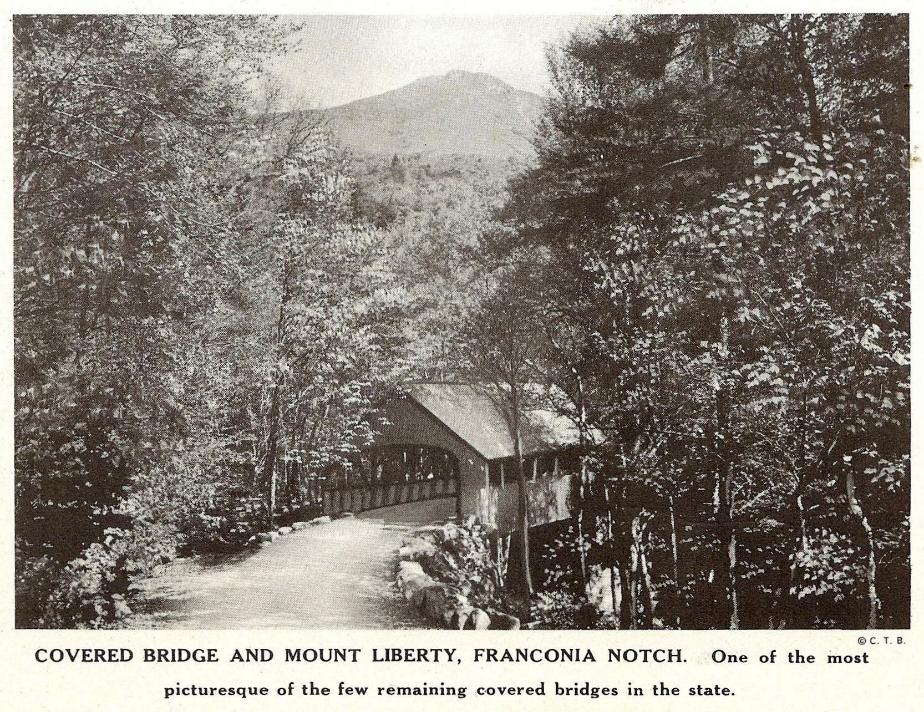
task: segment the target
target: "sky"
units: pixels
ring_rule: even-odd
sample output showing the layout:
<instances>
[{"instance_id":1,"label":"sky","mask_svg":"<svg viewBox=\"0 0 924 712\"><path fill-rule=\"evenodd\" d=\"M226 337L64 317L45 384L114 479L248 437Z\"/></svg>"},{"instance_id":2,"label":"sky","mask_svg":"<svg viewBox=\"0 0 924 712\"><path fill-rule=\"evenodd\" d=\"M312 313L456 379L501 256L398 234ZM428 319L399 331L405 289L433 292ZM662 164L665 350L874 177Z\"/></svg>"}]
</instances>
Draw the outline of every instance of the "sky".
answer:
<instances>
[{"instance_id":1,"label":"sky","mask_svg":"<svg viewBox=\"0 0 924 712\"><path fill-rule=\"evenodd\" d=\"M297 18L307 26L300 34L300 48L275 62L271 68L286 94L285 103L291 108L326 108L400 87L424 76L442 74L454 69L489 73L518 88L543 94L547 87L545 48L548 43L560 43L576 28L594 24L597 19L590 16L394 16L341 15Z\"/></svg>"}]
</instances>

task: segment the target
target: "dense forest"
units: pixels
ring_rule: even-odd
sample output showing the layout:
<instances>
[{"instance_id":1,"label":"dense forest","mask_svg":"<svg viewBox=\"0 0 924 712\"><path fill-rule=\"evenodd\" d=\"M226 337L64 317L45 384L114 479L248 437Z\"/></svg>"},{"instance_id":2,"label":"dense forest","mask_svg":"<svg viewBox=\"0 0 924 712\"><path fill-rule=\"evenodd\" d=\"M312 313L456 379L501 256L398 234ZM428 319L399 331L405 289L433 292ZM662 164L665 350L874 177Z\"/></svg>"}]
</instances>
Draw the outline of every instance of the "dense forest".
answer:
<instances>
[{"instance_id":1,"label":"dense forest","mask_svg":"<svg viewBox=\"0 0 924 712\"><path fill-rule=\"evenodd\" d=\"M910 614L910 343L908 17L876 15L620 16L548 50L551 90L528 158L505 160L471 156L352 154L340 148L316 114L284 113L272 88L253 98L269 58L287 52L294 24L261 17L21 16L14 20L14 158L16 569L18 627L114 627L131 609L134 583L186 550L242 547L254 532L311 503L316 473L349 467L352 455L374 436L376 404L411 380L492 380L504 387L516 412L544 392L579 426L584 456L574 476L573 519L546 536L520 539L521 579L513 585L535 625L638 628L728 628L907 627Z\"/></svg>"}]
</instances>

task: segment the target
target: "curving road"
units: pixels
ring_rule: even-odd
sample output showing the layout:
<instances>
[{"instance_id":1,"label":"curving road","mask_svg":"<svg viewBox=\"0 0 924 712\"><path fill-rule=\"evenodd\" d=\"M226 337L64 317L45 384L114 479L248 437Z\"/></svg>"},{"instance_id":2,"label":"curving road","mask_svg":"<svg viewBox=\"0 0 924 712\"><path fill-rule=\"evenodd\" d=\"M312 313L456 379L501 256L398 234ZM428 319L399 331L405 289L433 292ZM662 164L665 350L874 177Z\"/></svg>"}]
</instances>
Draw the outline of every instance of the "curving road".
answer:
<instances>
[{"instance_id":1,"label":"curving road","mask_svg":"<svg viewBox=\"0 0 924 712\"><path fill-rule=\"evenodd\" d=\"M145 581L128 627L139 628L234 629L278 628L383 629L428 627L424 619L393 589L395 557L404 535L415 525L448 519L454 511L453 498L402 505L364 513L355 518L345 518L291 533L258 550L211 566L194 559L179 560L168 566L161 575Z\"/></svg>"}]
</instances>

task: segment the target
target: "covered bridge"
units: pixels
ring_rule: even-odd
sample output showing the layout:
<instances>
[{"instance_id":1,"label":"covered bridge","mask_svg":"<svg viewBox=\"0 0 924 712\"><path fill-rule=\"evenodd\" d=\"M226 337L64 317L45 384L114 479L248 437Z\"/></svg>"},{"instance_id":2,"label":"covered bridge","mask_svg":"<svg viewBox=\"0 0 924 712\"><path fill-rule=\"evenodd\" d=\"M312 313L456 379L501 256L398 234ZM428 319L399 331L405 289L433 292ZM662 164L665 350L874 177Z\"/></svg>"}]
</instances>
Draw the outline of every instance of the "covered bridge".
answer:
<instances>
[{"instance_id":1,"label":"covered bridge","mask_svg":"<svg viewBox=\"0 0 924 712\"><path fill-rule=\"evenodd\" d=\"M506 533L516 529L517 493L514 441L500 393L491 386L441 383L419 383L408 386L382 406L374 444L364 451L360 467L347 491L325 493L325 512L333 514L346 508L356 512L400 503L440 497L455 497L455 512L462 519L475 515L490 529ZM550 410L532 408L524 414L521 429L528 485L529 517L532 526L568 518L571 476L579 466L579 431L570 419Z\"/></svg>"}]
</instances>

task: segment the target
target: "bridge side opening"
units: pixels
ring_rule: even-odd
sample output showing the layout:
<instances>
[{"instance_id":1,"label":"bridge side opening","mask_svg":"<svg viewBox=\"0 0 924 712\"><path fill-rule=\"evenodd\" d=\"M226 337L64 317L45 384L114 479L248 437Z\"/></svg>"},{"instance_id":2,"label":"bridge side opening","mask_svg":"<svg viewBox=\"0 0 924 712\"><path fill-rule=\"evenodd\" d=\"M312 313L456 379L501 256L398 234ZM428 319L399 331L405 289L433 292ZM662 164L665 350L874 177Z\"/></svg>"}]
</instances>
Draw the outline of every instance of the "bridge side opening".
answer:
<instances>
[{"instance_id":1,"label":"bridge side opening","mask_svg":"<svg viewBox=\"0 0 924 712\"><path fill-rule=\"evenodd\" d=\"M369 448L354 456L348 466L337 468L326 476L323 494L323 506L325 514L334 515L348 511L355 513L385 507L446 497L456 497L455 509L458 514L459 462L454 454L442 448L415 444L390 444Z\"/></svg>"}]
</instances>

